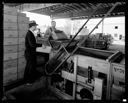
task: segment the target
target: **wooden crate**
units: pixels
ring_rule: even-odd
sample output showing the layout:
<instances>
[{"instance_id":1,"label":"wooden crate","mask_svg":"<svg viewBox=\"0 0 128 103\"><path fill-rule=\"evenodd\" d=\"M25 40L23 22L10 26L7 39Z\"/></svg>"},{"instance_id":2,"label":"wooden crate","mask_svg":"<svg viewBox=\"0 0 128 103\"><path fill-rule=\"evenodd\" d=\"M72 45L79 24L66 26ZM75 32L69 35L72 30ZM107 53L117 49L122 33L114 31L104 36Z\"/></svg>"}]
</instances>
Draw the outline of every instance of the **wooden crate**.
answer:
<instances>
[{"instance_id":1,"label":"wooden crate","mask_svg":"<svg viewBox=\"0 0 128 103\"><path fill-rule=\"evenodd\" d=\"M18 63L17 59L13 59L15 60L8 60L3 62L4 68L2 69L9 69L7 68L17 67L17 63Z\"/></svg>"},{"instance_id":2,"label":"wooden crate","mask_svg":"<svg viewBox=\"0 0 128 103\"><path fill-rule=\"evenodd\" d=\"M4 53L13 53L17 52L18 48L18 45L5 45L4 48Z\"/></svg>"},{"instance_id":3,"label":"wooden crate","mask_svg":"<svg viewBox=\"0 0 128 103\"><path fill-rule=\"evenodd\" d=\"M13 67L9 67L5 69L3 69L3 74L4 76L8 76L8 75L17 73L17 65ZM8 64L9 64L9 63L8 62ZM14 64L14 63L13 62L13 64Z\"/></svg>"},{"instance_id":4,"label":"wooden crate","mask_svg":"<svg viewBox=\"0 0 128 103\"><path fill-rule=\"evenodd\" d=\"M10 68L4 69L3 72L4 77L5 76L9 76L9 75L17 73L17 67L12 67Z\"/></svg>"},{"instance_id":5,"label":"wooden crate","mask_svg":"<svg viewBox=\"0 0 128 103\"><path fill-rule=\"evenodd\" d=\"M26 66L26 61L25 57L20 57L22 58L18 58L18 67L20 68L21 66L21 68Z\"/></svg>"},{"instance_id":6,"label":"wooden crate","mask_svg":"<svg viewBox=\"0 0 128 103\"><path fill-rule=\"evenodd\" d=\"M29 21L29 18L28 17L18 16L18 23L27 23L28 25Z\"/></svg>"},{"instance_id":7,"label":"wooden crate","mask_svg":"<svg viewBox=\"0 0 128 103\"><path fill-rule=\"evenodd\" d=\"M24 71L26 66L26 61L23 65L19 64L18 65L18 72Z\"/></svg>"},{"instance_id":8,"label":"wooden crate","mask_svg":"<svg viewBox=\"0 0 128 103\"><path fill-rule=\"evenodd\" d=\"M18 31L16 30L4 30L4 38L9 37L10 38L14 37L18 37Z\"/></svg>"},{"instance_id":9,"label":"wooden crate","mask_svg":"<svg viewBox=\"0 0 128 103\"><path fill-rule=\"evenodd\" d=\"M23 78L25 69L25 67L22 67L21 69L21 66L19 70L18 68L18 79L19 79Z\"/></svg>"},{"instance_id":10,"label":"wooden crate","mask_svg":"<svg viewBox=\"0 0 128 103\"><path fill-rule=\"evenodd\" d=\"M9 7L4 5L4 6L3 10L4 14L15 15L17 15L17 9L15 8Z\"/></svg>"},{"instance_id":11,"label":"wooden crate","mask_svg":"<svg viewBox=\"0 0 128 103\"><path fill-rule=\"evenodd\" d=\"M26 34L28 30L19 30L19 37L21 38L25 38Z\"/></svg>"},{"instance_id":12,"label":"wooden crate","mask_svg":"<svg viewBox=\"0 0 128 103\"><path fill-rule=\"evenodd\" d=\"M13 45L18 44L18 38L4 38L4 45Z\"/></svg>"},{"instance_id":13,"label":"wooden crate","mask_svg":"<svg viewBox=\"0 0 128 103\"><path fill-rule=\"evenodd\" d=\"M20 44L24 45L25 41L25 38L17 38L19 39L18 44Z\"/></svg>"},{"instance_id":14,"label":"wooden crate","mask_svg":"<svg viewBox=\"0 0 128 103\"><path fill-rule=\"evenodd\" d=\"M19 53L18 51L18 58L24 57L24 51L20 51Z\"/></svg>"},{"instance_id":15,"label":"wooden crate","mask_svg":"<svg viewBox=\"0 0 128 103\"><path fill-rule=\"evenodd\" d=\"M26 65L26 61L25 57L20 57L22 58L18 58L18 65L24 65L22 66Z\"/></svg>"},{"instance_id":16,"label":"wooden crate","mask_svg":"<svg viewBox=\"0 0 128 103\"><path fill-rule=\"evenodd\" d=\"M17 80L17 73L13 74L12 74L8 76L4 76L3 83L4 86L8 85Z\"/></svg>"},{"instance_id":17,"label":"wooden crate","mask_svg":"<svg viewBox=\"0 0 128 103\"><path fill-rule=\"evenodd\" d=\"M25 69L26 64L24 63L23 65L19 64L18 67L18 72L24 71Z\"/></svg>"},{"instance_id":18,"label":"wooden crate","mask_svg":"<svg viewBox=\"0 0 128 103\"><path fill-rule=\"evenodd\" d=\"M19 79L23 78L24 74L25 67L26 65L26 61L24 57L20 58L18 60L18 79Z\"/></svg>"},{"instance_id":19,"label":"wooden crate","mask_svg":"<svg viewBox=\"0 0 128 103\"><path fill-rule=\"evenodd\" d=\"M19 72L18 73L18 79L23 79L24 77L24 70Z\"/></svg>"},{"instance_id":20,"label":"wooden crate","mask_svg":"<svg viewBox=\"0 0 128 103\"><path fill-rule=\"evenodd\" d=\"M17 20L17 16L4 14L4 23L7 22L15 22L16 24Z\"/></svg>"},{"instance_id":21,"label":"wooden crate","mask_svg":"<svg viewBox=\"0 0 128 103\"><path fill-rule=\"evenodd\" d=\"M19 23L18 26L18 30L28 30L28 28L29 28L27 23Z\"/></svg>"},{"instance_id":22,"label":"wooden crate","mask_svg":"<svg viewBox=\"0 0 128 103\"><path fill-rule=\"evenodd\" d=\"M17 30L17 23L8 22L4 23L4 27L3 25L4 29L9 30Z\"/></svg>"},{"instance_id":23,"label":"wooden crate","mask_svg":"<svg viewBox=\"0 0 128 103\"><path fill-rule=\"evenodd\" d=\"M3 73L3 77L4 83L11 82L17 79L17 67L10 67L12 68L4 69Z\"/></svg>"},{"instance_id":24,"label":"wooden crate","mask_svg":"<svg viewBox=\"0 0 128 103\"><path fill-rule=\"evenodd\" d=\"M4 56L4 61L9 60L17 59L17 55L19 54L15 53L5 53Z\"/></svg>"},{"instance_id":25,"label":"wooden crate","mask_svg":"<svg viewBox=\"0 0 128 103\"><path fill-rule=\"evenodd\" d=\"M24 51L25 49L25 45L23 44L19 44L18 51L21 52L19 51Z\"/></svg>"},{"instance_id":26,"label":"wooden crate","mask_svg":"<svg viewBox=\"0 0 128 103\"><path fill-rule=\"evenodd\" d=\"M19 65L18 69L18 73L20 73L25 71L25 66L27 65Z\"/></svg>"},{"instance_id":27,"label":"wooden crate","mask_svg":"<svg viewBox=\"0 0 128 103\"><path fill-rule=\"evenodd\" d=\"M26 15L27 14L23 13L18 12L17 15L22 17L26 17Z\"/></svg>"}]
</instances>

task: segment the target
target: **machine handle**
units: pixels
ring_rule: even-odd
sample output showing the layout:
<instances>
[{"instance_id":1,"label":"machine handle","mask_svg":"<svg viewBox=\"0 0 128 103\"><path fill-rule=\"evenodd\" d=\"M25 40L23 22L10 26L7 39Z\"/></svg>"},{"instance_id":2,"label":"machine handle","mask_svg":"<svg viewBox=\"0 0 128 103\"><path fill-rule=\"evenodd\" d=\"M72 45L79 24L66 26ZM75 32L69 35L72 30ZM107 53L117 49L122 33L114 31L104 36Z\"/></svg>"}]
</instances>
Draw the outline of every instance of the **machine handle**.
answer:
<instances>
[{"instance_id":1,"label":"machine handle","mask_svg":"<svg viewBox=\"0 0 128 103\"><path fill-rule=\"evenodd\" d=\"M93 82L91 81L93 78L93 74L92 67L90 66L88 66L88 83L89 83Z\"/></svg>"}]
</instances>

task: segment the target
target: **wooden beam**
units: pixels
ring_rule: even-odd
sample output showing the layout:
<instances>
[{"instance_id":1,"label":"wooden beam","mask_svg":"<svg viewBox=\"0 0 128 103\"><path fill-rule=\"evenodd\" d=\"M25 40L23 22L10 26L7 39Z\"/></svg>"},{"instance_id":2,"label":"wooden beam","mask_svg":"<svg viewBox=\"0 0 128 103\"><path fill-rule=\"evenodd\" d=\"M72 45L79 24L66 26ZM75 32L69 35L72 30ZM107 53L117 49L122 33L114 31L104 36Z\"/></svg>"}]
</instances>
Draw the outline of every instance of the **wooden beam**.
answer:
<instances>
[{"instance_id":1,"label":"wooden beam","mask_svg":"<svg viewBox=\"0 0 128 103\"><path fill-rule=\"evenodd\" d=\"M73 17L84 16L87 16L91 14L92 10L91 11L89 10L90 11L85 11L77 12L73 12L72 18ZM72 13L68 12L66 13L59 14L57 15L53 15L53 17L58 17L56 16L61 17L67 18L72 16L70 14Z\"/></svg>"},{"instance_id":2,"label":"wooden beam","mask_svg":"<svg viewBox=\"0 0 128 103\"><path fill-rule=\"evenodd\" d=\"M53 12L58 13L63 13L68 10L66 8L67 6L68 5L64 5L58 9L54 9L56 10Z\"/></svg>"},{"instance_id":3,"label":"wooden beam","mask_svg":"<svg viewBox=\"0 0 128 103\"><path fill-rule=\"evenodd\" d=\"M77 12L77 9L79 9L73 6L75 3L71 3L69 4L65 4L64 7L56 10L55 13L59 13L62 12L60 13L64 12L62 13L67 12Z\"/></svg>"},{"instance_id":4,"label":"wooden beam","mask_svg":"<svg viewBox=\"0 0 128 103\"><path fill-rule=\"evenodd\" d=\"M20 5L16 7L20 12L26 11L30 11L38 9L44 8L55 5L59 5L61 3L34 3L36 4L32 3L27 3Z\"/></svg>"},{"instance_id":5,"label":"wooden beam","mask_svg":"<svg viewBox=\"0 0 128 103\"><path fill-rule=\"evenodd\" d=\"M85 6L82 2L80 5L82 6L82 10L87 10L88 8L89 7L85 7Z\"/></svg>"},{"instance_id":6,"label":"wooden beam","mask_svg":"<svg viewBox=\"0 0 128 103\"><path fill-rule=\"evenodd\" d=\"M89 9L90 9L90 8L87 3L81 3L81 4L86 10Z\"/></svg>"},{"instance_id":7,"label":"wooden beam","mask_svg":"<svg viewBox=\"0 0 128 103\"><path fill-rule=\"evenodd\" d=\"M75 8L71 5L70 5L66 8L68 8L68 11L65 12L77 12L77 9Z\"/></svg>"},{"instance_id":8,"label":"wooden beam","mask_svg":"<svg viewBox=\"0 0 128 103\"><path fill-rule=\"evenodd\" d=\"M64 13L53 15L55 14L52 15L54 19L63 18L70 18L69 14L70 16L70 12L66 13Z\"/></svg>"},{"instance_id":9,"label":"wooden beam","mask_svg":"<svg viewBox=\"0 0 128 103\"><path fill-rule=\"evenodd\" d=\"M62 17L67 18L72 16L74 18L75 17L79 17L86 16L90 15L90 14L93 10L94 9L90 9L86 10L78 11L76 12L72 11L73 14L71 16L71 12L68 12L54 15L53 13L53 17L56 18L56 17L59 18L64 18ZM108 16L115 16L117 16L115 15L112 14L116 13L117 14L118 12L119 15L116 15L118 16L124 15L123 14L123 13L125 10L124 11L125 7L121 5L119 5L112 11L111 15ZM105 7L103 8L99 8L94 15L100 15L97 17L102 17L102 15L106 14L106 12L111 8L109 7Z\"/></svg>"}]
</instances>

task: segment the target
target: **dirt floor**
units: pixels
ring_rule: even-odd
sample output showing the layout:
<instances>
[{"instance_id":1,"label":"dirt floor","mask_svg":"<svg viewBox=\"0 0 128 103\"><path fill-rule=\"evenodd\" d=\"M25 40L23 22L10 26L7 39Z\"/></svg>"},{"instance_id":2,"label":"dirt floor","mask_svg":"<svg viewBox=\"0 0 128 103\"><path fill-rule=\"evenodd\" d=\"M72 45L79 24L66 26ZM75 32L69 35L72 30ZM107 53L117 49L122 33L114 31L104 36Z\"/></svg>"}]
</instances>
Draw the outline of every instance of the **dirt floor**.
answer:
<instances>
[{"instance_id":1,"label":"dirt floor","mask_svg":"<svg viewBox=\"0 0 128 103\"><path fill-rule=\"evenodd\" d=\"M41 78L41 79L36 82L31 86L22 85L9 91L8 91L7 95L8 99L13 99L11 98L10 97L10 96L17 100L17 99L22 100L24 99L25 101L30 100L58 100L58 98L51 92L47 89L45 88L47 87L46 84L47 79L44 77ZM108 50L116 51L118 50L124 53L125 55L125 43L122 41L115 41L110 45Z\"/></svg>"},{"instance_id":2,"label":"dirt floor","mask_svg":"<svg viewBox=\"0 0 128 103\"><path fill-rule=\"evenodd\" d=\"M58 100L58 99L55 95L55 94L50 91L47 87L46 84L47 84L46 82L47 80L45 76L42 77L38 80L33 83L32 85L28 85L24 84L17 87L6 92L7 101L10 100L26 101L31 101L35 100L33 101L37 101L40 100L38 101L47 100Z\"/></svg>"}]
</instances>

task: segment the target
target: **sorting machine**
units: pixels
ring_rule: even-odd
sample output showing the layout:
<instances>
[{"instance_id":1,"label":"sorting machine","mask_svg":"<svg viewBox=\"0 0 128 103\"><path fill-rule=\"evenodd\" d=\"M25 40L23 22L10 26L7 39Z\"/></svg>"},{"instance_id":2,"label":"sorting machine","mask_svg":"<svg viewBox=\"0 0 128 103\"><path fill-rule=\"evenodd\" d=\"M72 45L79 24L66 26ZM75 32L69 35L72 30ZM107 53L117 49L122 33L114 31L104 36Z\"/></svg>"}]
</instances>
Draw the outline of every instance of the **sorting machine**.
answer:
<instances>
[{"instance_id":1,"label":"sorting machine","mask_svg":"<svg viewBox=\"0 0 128 103\"><path fill-rule=\"evenodd\" d=\"M117 51L115 52L114 50L113 52L101 50L94 49L82 47L80 47L76 53L68 59L66 63L61 67L61 71L57 74L53 74L51 77L50 87L52 91L54 91L60 98L67 99L82 99L89 100L87 99L96 100L109 100L111 99L116 100L120 100L124 98L122 97L125 91L125 64L121 64L122 61L124 61L124 56L121 52ZM50 55L53 56L53 55L54 54ZM118 60L118 64L117 62Z\"/></svg>"},{"instance_id":2,"label":"sorting machine","mask_svg":"<svg viewBox=\"0 0 128 103\"><path fill-rule=\"evenodd\" d=\"M49 44L51 48L49 51L49 60L46 64L45 67L45 71L47 75L50 75L49 84L49 86L50 90L54 92L59 98L64 99L73 100L77 99L84 100L121 100L124 98L125 90L125 55L118 51L110 51L100 50L92 48L82 47L83 43L88 39L85 38L81 41L75 41L74 39L86 24L96 10L94 10L94 12L90 15L88 19L85 23L78 31L74 37L70 40L57 40L59 41L52 40L48 41L48 45ZM88 35L88 37L103 20L118 4L119 3L115 3L113 7L108 11L102 19L94 28ZM99 6L101 5L100 3ZM47 50L47 45L46 48Z\"/></svg>"},{"instance_id":3,"label":"sorting machine","mask_svg":"<svg viewBox=\"0 0 128 103\"><path fill-rule=\"evenodd\" d=\"M85 47L84 48L83 43L87 44L87 39L83 38L85 39L81 41L74 40L75 38L91 18L94 13L96 12L97 8L90 14L90 15L84 25L80 28L76 34L72 39L60 40L49 40L41 39L41 41L40 41L43 45L43 47L37 48L37 52L49 53L49 60L46 64L45 67L45 71L48 76L48 85L49 89L55 93L58 97L62 99L73 100L121 100L124 98L125 90L125 55L118 51L110 51L100 50L92 48ZM103 20L108 14L109 16L110 12L120 3L115 3L111 9L105 14L103 18L94 28L88 35L88 37ZM102 5L100 3L98 7Z\"/></svg>"}]
</instances>

